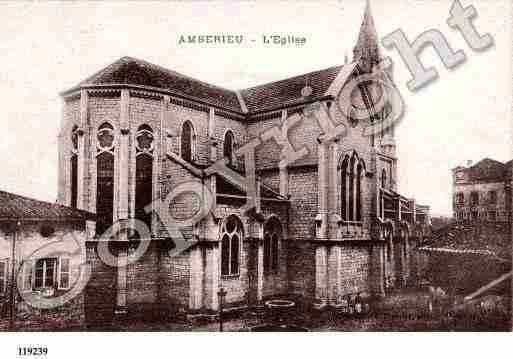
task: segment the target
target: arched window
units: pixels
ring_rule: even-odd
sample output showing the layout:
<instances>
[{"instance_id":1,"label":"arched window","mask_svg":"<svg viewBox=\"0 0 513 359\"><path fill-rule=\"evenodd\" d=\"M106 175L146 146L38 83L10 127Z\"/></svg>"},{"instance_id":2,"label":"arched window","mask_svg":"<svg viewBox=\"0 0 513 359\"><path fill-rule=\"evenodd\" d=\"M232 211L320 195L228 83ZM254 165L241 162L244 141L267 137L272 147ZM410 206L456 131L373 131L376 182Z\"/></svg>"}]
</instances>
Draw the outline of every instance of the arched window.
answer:
<instances>
[{"instance_id":1,"label":"arched window","mask_svg":"<svg viewBox=\"0 0 513 359\"><path fill-rule=\"evenodd\" d=\"M228 130L225 134L224 138L223 153L223 157L227 159L229 164L227 165L232 166L234 161L233 157L234 145L234 136L232 131Z\"/></svg>"},{"instance_id":2,"label":"arched window","mask_svg":"<svg viewBox=\"0 0 513 359\"><path fill-rule=\"evenodd\" d=\"M357 152L353 152L351 156L346 155L340 167L341 177L341 220L349 222L362 222L363 216L363 203L362 199L363 185L362 183L365 172L365 163L359 159Z\"/></svg>"},{"instance_id":3,"label":"arched window","mask_svg":"<svg viewBox=\"0 0 513 359\"><path fill-rule=\"evenodd\" d=\"M386 171L387 170L383 169L381 175L381 187L385 189L386 189L386 185L387 179Z\"/></svg>"},{"instance_id":4,"label":"arched window","mask_svg":"<svg viewBox=\"0 0 513 359\"><path fill-rule=\"evenodd\" d=\"M141 125L138 129L136 136L136 162L135 207L135 218L143 221L151 229L151 211L146 211L145 207L149 205L153 198L153 158L154 138L152 130L148 125Z\"/></svg>"},{"instance_id":5,"label":"arched window","mask_svg":"<svg viewBox=\"0 0 513 359\"><path fill-rule=\"evenodd\" d=\"M70 177L71 181L70 185L71 195L71 201L70 206L77 209L78 201L78 127L74 125L71 135L71 143L72 143L70 163Z\"/></svg>"},{"instance_id":6,"label":"arched window","mask_svg":"<svg viewBox=\"0 0 513 359\"><path fill-rule=\"evenodd\" d=\"M97 134L97 179L96 210L97 217L96 226L96 232L98 236L102 234L113 224L113 209L114 187L114 131L112 125L105 123L99 127Z\"/></svg>"},{"instance_id":7,"label":"arched window","mask_svg":"<svg viewBox=\"0 0 513 359\"><path fill-rule=\"evenodd\" d=\"M240 249L243 236L243 228L242 223L238 217L234 215L230 215L223 223L221 230L221 273L223 276L238 275L239 271Z\"/></svg>"},{"instance_id":8,"label":"arched window","mask_svg":"<svg viewBox=\"0 0 513 359\"><path fill-rule=\"evenodd\" d=\"M274 217L267 221L264 227L264 263L263 261L264 269L264 273L268 273L277 272L279 268L279 244L282 237L282 229L281 224L279 220Z\"/></svg>"},{"instance_id":9,"label":"arched window","mask_svg":"<svg viewBox=\"0 0 513 359\"><path fill-rule=\"evenodd\" d=\"M477 206L479 203L479 193L476 191L472 191L470 194L470 202L472 206Z\"/></svg>"},{"instance_id":10,"label":"arched window","mask_svg":"<svg viewBox=\"0 0 513 359\"><path fill-rule=\"evenodd\" d=\"M349 221L355 221L355 197L356 175L356 169L357 157L356 153L353 153L349 165L349 192L348 201L349 205L348 218Z\"/></svg>"},{"instance_id":11,"label":"arched window","mask_svg":"<svg viewBox=\"0 0 513 359\"><path fill-rule=\"evenodd\" d=\"M347 206L348 202L347 195L348 197L348 175L349 157L345 156L341 166L341 217L344 221L348 220L348 210Z\"/></svg>"},{"instance_id":12,"label":"arched window","mask_svg":"<svg viewBox=\"0 0 513 359\"><path fill-rule=\"evenodd\" d=\"M356 221L360 222L361 220L362 222L362 187L362 179L364 172L364 166L363 161L359 161L358 166L357 164L356 179Z\"/></svg>"},{"instance_id":13,"label":"arched window","mask_svg":"<svg viewBox=\"0 0 513 359\"><path fill-rule=\"evenodd\" d=\"M190 121L186 121L183 125L182 129L181 138L181 157L186 161L191 162L194 157L194 151L195 143L194 145L195 138L194 129Z\"/></svg>"}]
</instances>

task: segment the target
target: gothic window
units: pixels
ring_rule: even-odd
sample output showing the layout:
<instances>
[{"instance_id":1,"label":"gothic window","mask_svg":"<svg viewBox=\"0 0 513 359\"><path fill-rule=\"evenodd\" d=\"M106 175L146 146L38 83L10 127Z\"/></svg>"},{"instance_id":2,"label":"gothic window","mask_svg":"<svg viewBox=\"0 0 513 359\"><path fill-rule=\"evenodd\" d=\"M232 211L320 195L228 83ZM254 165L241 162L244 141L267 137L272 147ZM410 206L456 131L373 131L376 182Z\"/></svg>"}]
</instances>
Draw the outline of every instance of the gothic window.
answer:
<instances>
[{"instance_id":1,"label":"gothic window","mask_svg":"<svg viewBox=\"0 0 513 359\"><path fill-rule=\"evenodd\" d=\"M359 221L358 222L362 221L362 187L361 189L362 184L361 184L363 172L363 166L362 162L359 162L357 166L356 175L356 221Z\"/></svg>"},{"instance_id":2,"label":"gothic window","mask_svg":"<svg viewBox=\"0 0 513 359\"><path fill-rule=\"evenodd\" d=\"M77 154L72 154L70 161L71 181L71 201L70 206L74 208L77 208L78 196L78 158Z\"/></svg>"},{"instance_id":3,"label":"gothic window","mask_svg":"<svg viewBox=\"0 0 513 359\"><path fill-rule=\"evenodd\" d=\"M228 166L232 166L233 164L234 137L232 130L228 130L225 134L224 138L223 153L223 157L228 160Z\"/></svg>"},{"instance_id":4,"label":"gothic window","mask_svg":"<svg viewBox=\"0 0 513 359\"><path fill-rule=\"evenodd\" d=\"M70 177L71 181L70 185L71 195L71 201L70 206L77 209L78 195L78 127L74 126L72 131L71 138L72 148L70 162Z\"/></svg>"},{"instance_id":5,"label":"gothic window","mask_svg":"<svg viewBox=\"0 0 513 359\"><path fill-rule=\"evenodd\" d=\"M71 135L72 153L78 153L78 127L75 125L72 130Z\"/></svg>"},{"instance_id":6,"label":"gothic window","mask_svg":"<svg viewBox=\"0 0 513 359\"><path fill-rule=\"evenodd\" d=\"M239 218L234 215L230 215L223 223L221 230L221 272L222 276L239 275L240 248L242 243L243 233L243 227Z\"/></svg>"},{"instance_id":7,"label":"gothic window","mask_svg":"<svg viewBox=\"0 0 513 359\"><path fill-rule=\"evenodd\" d=\"M347 154L343 161L340 169L341 173L341 217L343 221L356 222L361 222L363 217L362 208L362 191L363 193L362 183L365 171L365 165L363 161L359 159L355 151L350 158Z\"/></svg>"},{"instance_id":8,"label":"gothic window","mask_svg":"<svg viewBox=\"0 0 513 359\"><path fill-rule=\"evenodd\" d=\"M456 204L460 205L463 204L464 204L464 193L460 192L457 192L455 196L455 200Z\"/></svg>"},{"instance_id":9,"label":"gothic window","mask_svg":"<svg viewBox=\"0 0 513 359\"><path fill-rule=\"evenodd\" d=\"M271 218L264 226L264 263L263 261L264 269L264 273L268 273L277 272L279 268L279 243L281 239L282 235L282 228L279 220L275 218Z\"/></svg>"},{"instance_id":10,"label":"gothic window","mask_svg":"<svg viewBox=\"0 0 513 359\"><path fill-rule=\"evenodd\" d=\"M103 123L99 128L97 136L98 144L98 150L99 152L108 151L113 151L114 147L114 131L113 126L108 123Z\"/></svg>"},{"instance_id":11,"label":"gothic window","mask_svg":"<svg viewBox=\"0 0 513 359\"><path fill-rule=\"evenodd\" d=\"M97 235L101 235L113 224L113 210L114 188L114 132L113 128L110 124L106 123L99 127L97 135L97 179L96 210L97 217L96 226L96 231Z\"/></svg>"},{"instance_id":12,"label":"gothic window","mask_svg":"<svg viewBox=\"0 0 513 359\"><path fill-rule=\"evenodd\" d=\"M181 138L181 157L186 161L190 162L193 160L194 156L195 142L195 138L194 129L190 121L186 121L183 125L182 129Z\"/></svg>"},{"instance_id":13,"label":"gothic window","mask_svg":"<svg viewBox=\"0 0 513 359\"><path fill-rule=\"evenodd\" d=\"M153 198L153 158L154 138L151 126L143 125L138 128L136 136L136 158L135 211L135 218L143 221L151 229L151 211L146 211L145 207L149 205Z\"/></svg>"},{"instance_id":14,"label":"gothic window","mask_svg":"<svg viewBox=\"0 0 513 359\"><path fill-rule=\"evenodd\" d=\"M384 189L386 189L387 182L387 178L386 171L387 170L383 169L381 175L381 187Z\"/></svg>"},{"instance_id":15,"label":"gothic window","mask_svg":"<svg viewBox=\"0 0 513 359\"><path fill-rule=\"evenodd\" d=\"M496 204L497 202L497 192L493 190L489 192L489 203L492 204Z\"/></svg>"},{"instance_id":16,"label":"gothic window","mask_svg":"<svg viewBox=\"0 0 513 359\"><path fill-rule=\"evenodd\" d=\"M345 155L341 168L341 217L344 221L348 220L348 210L347 206L348 184L348 173L349 157Z\"/></svg>"},{"instance_id":17,"label":"gothic window","mask_svg":"<svg viewBox=\"0 0 513 359\"><path fill-rule=\"evenodd\" d=\"M479 204L479 193L476 191L472 191L470 195L470 199L471 205L475 206Z\"/></svg>"},{"instance_id":18,"label":"gothic window","mask_svg":"<svg viewBox=\"0 0 513 359\"><path fill-rule=\"evenodd\" d=\"M349 212L348 210L349 217L349 221L353 221L354 219L354 214L355 210L354 206L355 194L355 167L356 157L354 153L350 160L349 167L350 165L349 171L350 169L349 176L349 200L348 198L349 206Z\"/></svg>"}]
</instances>

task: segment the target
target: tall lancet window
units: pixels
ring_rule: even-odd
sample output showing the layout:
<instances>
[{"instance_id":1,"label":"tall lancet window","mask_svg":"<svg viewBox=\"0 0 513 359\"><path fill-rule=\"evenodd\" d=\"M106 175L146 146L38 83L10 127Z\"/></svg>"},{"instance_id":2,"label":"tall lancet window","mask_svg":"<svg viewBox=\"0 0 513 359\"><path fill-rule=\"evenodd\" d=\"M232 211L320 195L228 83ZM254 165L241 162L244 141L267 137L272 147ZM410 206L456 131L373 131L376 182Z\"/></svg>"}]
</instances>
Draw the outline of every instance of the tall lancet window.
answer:
<instances>
[{"instance_id":1,"label":"tall lancet window","mask_svg":"<svg viewBox=\"0 0 513 359\"><path fill-rule=\"evenodd\" d=\"M234 215L230 215L223 223L221 230L221 274L224 276L238 275L239 273L240 252L243 236L243 227L242 223L238 217Z\"/></svg>"},{"instance_id":2,"label":"tall lancet window","mask_svg":"<svg viewBox=\"0 0 513 359\"><path fill-rule=\"evenodd\" d=\"M228 160L228 166L233 166L234 162L233 156L234 146L234 136L232 131L228 130L225 134L224 138L223 153L223 157Z\"/></svg>"},{"instance_id":3,"label":"tall lancet window","mask_svg":"<svg viewBox=\"0 0 513 359\"><path fill-rule=\"evenodd\" d=\"M193 126L190 121L186 121L183 125L181 135L181 148L180 146L181 153L181 157L186 161L190 162L194 159L195 141L195 134Z\"/></svg>"},{"instance_id":4,"label":"tall lancet window","mask_svg":"<svg viewBox=\"0 0 513 359\"><path fill-rule=\"evenodd\" d=\"M364 166L363 161L359 161L357 166L356 175L356 221L361 222L362 220L362 180L364 173Z\"/></svg>"},{"instance_id":5,"label":"tall lancet window","mask_svg":"<svg viewBox=\"0 0 513 359\"><path fill-rule=\"evenodd\" d=\"M71 140L72 148L71 146L70 169L70 183L71 199L70 206L77 209L78 201L78 127L74 125L71 135Z\"/></svg>"},{"instance_id":6,"label":"tall lancet window","mask_svg":"<svg viewBox=\"0 0 513 359\"><path fill-rule=\"evenodd\" d=\"M143 125L138 128L136 136L136 173L135 196L135 218L139 219L146 223L149 228L151 228L151 211L146 211L145 207L149 205L153 198L153 160L154 138L152 129L147 125Z\"/></svg>"},{"instance_id":7,"label":"tall lancet window","mask_svg":"<svg viewBox=\"0 0 513 359\"><path fill-rule=\"evenodd\" d=\"M102 235L113 223L113 210L114 188L114 148L115 150L114 131L112 125L105 123L99 127L97 134L97 179L96 210L97 217L96 226L96 231L97 235Z\"/></svg>"},{"instance_id":8,"label":"tall lancet window","mask_svg":"<svg viewBox=\"0 0 513 359\"><path fill-rule=\"evenodd\" d=\"M347 221L348 219L348 178L349 172L348 174L349 164L349 156L346 155L341 165L340 171L341 173L341 216L342 220Z\"/></svg>"},{"instance_id":9,"label":"tall lancet window","mask_svg":"<svg viewBox=\"0 0 513 359\"><path fill-rule=\"evenodd\" d=\"M348 219L350 221L354 221L355 217L355 197L356 175L356 168L357 157L355 152L351 157L349 164L349 193L348 200L349 204Z\"/></svg>"},{"instance_id":10,"label":"tall lancet window","mask_svg":"<svg viewBox=\"0 0 513 359\"><path fill-rule=\"evenodd\" d=\"M282 229L280 221L273 216L270 220L268 220L264 227L264 245L263 243L264 255L263 268L265 274L277 272L279 268L279 243L281 239L282 235Z\"/></svg>"},{"instance_id":11,"label":"tall lancet window","mask_svg":"<svg viewBox=\"0 0 513 359\"><path fill-rule=\"evenodd\" d=\"M383 169L381 175L381 187L385 189L386 189L387 182L387 178L386 171L387 170Z\"/></svg>"}]
</instances>

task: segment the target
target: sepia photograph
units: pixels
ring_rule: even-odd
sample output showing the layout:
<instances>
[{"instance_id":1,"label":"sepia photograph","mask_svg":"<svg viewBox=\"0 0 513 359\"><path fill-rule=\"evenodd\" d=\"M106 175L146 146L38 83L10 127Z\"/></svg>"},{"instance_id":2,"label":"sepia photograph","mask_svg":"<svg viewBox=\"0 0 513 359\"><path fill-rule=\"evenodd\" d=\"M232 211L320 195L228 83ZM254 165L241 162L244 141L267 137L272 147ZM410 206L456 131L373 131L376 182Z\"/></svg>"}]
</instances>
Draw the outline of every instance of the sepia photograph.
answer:
<instances>
[{"instance_id":1,"label":"sepia photograph","mask_svg":"<svg viewBox=\"0 0 513 359\"><path fill-rule=\"evenodd\" d=\"M117 355L98 352L95 334L112 335L113 342L148 340L172 340L185 332L220 334L214 338L239 338L264 340L290 331L287 342L316 340L324 332L338 333L333 343L348 343L356 332L394 332L445 333L443 338L470 332L512 333L513 150L513 4L508 0L390 0L248 1L0 1L0 85L2 138L0 145L0 345L8 358L61 358L56 342L72 347L84 340L83 357L109 357ZM118 355L135 358L145 354L143 341L139 350L126 347Z\"/></svg>"}]
</instances>

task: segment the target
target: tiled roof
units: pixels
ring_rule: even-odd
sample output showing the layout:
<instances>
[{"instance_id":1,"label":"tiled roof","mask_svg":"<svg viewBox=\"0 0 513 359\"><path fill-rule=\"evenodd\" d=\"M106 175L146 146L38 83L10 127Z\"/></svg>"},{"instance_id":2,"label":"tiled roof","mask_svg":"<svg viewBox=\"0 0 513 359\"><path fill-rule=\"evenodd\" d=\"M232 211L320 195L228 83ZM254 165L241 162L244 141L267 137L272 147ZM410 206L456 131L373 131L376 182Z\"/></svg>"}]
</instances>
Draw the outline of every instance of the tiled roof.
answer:
<instances>
[{"instance_id":1,"label":"tiled roof","mask_svg":"<svg viewBox=\"0 0 513 359\"><path fill-rule=\"evenodd\" d=\"M480 223L454 223L441 228L433 232L431 237L423 244L422 250L451 253L457 253L480 254L496 256L511 261L512 246L511 239L511 226L507 223L491 223L482 222Z\"/></svg>"},{"instance_id":2,"label":"tiled roof","mask_svg":"<svg viewBox=\"0 0 513 359\"><path fill-rule=\"evenodd\" d=\"M84 211L61 205L53 203L45 202L18 195L3 191L0 190L0 220L16 220L20 219L25 220L39 220L43 219L50 220L81 220L94 219L94 214Z\"/></svg>"},{"instance_id":3,"label":"tiled roof","mask_svg":"<svg viewBox=\"0 0 513 359\"><path fill-rule=\"evenodd\" d=\"M129 57L123 57L85 80L69 91L71 91L82 86L91 85L114 84L124 84L146 86L165 89L190 98L199 100L231 110L241 113L241 107L236 92L206 83L176 72L145 61Z\"/></svg>"},{"instance_id":4,"label":"tiled roof","mask_svg":"<svg viewBox=\"0 0 513 359\"><path fill-rule=\"evenodd\" d=\"M290 105L296 103L300 103L305 100L302 96L302 89L306 86L312 87L312 92L309 98L314 99L324 96L329 87L336 77L342 68L342 66L336 66L325 69L266 84L242 90L240 92L250 113L267 110L281 106Z\"/></svg>"},{"instance_id":5,"label":"tiled roof","mask_svg":"<svg viewBox=\"0 0 513 359\"><path fill-rule=\"evenodd\" d=\"M302 103L305 99L302 95L302 90L305 86L309 86L313 89L308 99L313 100L323 97L331 84L336 78L343 66L336 66L286 79L257 86L237 91L227 89L206 83L179 73L145 61L129 57L123 57L80 83L69 90L62 92L66 94L84 86L105 85L132 85L145 86L163 89L192 100L196 100L236 112L240 114L258 112L298 103Z\"/></svg>"},{"instance_id":6,"label":"tiled roof","mask_svg":"<svg viewBox=\"0 0 513 359\"><path fill-rule=\"evenodd\" d=\"M500 181L504 180L506 175L507 169L503 163L489 158L485 158L476 164L471 167L467 168L468 177L469 181Z\"/></svg>"}]
</instances>

